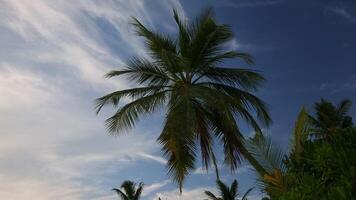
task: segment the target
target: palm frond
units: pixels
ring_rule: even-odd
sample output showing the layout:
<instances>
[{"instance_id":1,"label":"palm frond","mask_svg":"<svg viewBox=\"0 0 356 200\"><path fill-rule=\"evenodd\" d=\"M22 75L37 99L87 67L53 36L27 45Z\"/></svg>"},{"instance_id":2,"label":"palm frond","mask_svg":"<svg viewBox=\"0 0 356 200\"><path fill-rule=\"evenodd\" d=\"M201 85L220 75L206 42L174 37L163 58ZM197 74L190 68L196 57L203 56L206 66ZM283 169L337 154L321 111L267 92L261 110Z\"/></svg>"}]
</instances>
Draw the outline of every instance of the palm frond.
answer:
<instances>
[{"instance_id":1,"label":"palm frond","mask_svg":"<svg viewBox=\"0 0 356 200\"><path fill-rule=\"evenodd\" d=\"M116 192L120 198L122 198L124 200L130 200L128 196L123 192L119 189L115 188L111 189Z\"/></svg>"},{"instance_id":2,"label":"palm frond","mask_svg":"<svg viewBox=\"0 0 356 200\"><path fill-rule=\"evenodd\" d=\"M247 195L255 188L253 187L251 188L250 189L246 191L241 200L247 200Z\"/></svg>"},{"instance_id":3,"label":"palm frond","mask_svg":"<svg viewBox=\"0 0 356 200\"><path fill-rule=\"evenodd\" d=\"M134 200L139 200L142 193L144 184L141 182L140 182L137 187L134 197Z\"/></svg>"},{"instance_id":4,"label":"palm frond","mask_svg":"<svg viewBox=\"0 0 356 200\"><path fill-rule=\"evenodd\" d=\"M178 37L179 42L178 42L180 54L184 57L188 56L190 53L190 41L191 39L189 33L189 27L187 23L179 17L178 11L174 9L173 11L174 13L174 18L177 25L179 29L179 39Z\"/></svg>"},{"instance_id":5,"label":"palm frond","mask_svg":"<svg viewBox=\"0 0 356 200\"><path fill-rule=\"evenodd\" d=\"M225 51L227 52L218 53L206 58L205 63L204 63L201 65L205 67L214 66L223 62L228 59L234 59L238 58L241 59L250 65L253 65L254 63L253 57L249 54L235 51Z\"/></svg>"},{"instance_id":6,"label":"palm frond","mask_svg":"<svg viewBox=\"0 0 356 200\"><path fill-rule=\"evenodd\" d=\"M220 198L216 197L213 193L209 191L205 191L205 193L204 191L205 195L207 195L210 199L211 200L220 200Z\"/></svg>"},{"instance_id":7,"label":"palm frond","mask_svg":"<svg viewBox=\"0 0 356 200\"><path fill-rule=\"evenodd\" d=\"M225 25L217 25L214 20L210 18L205 21L199 28L201 28L197 32L194 38L192 38L192 42L191 49L192 47L191 64L191 68L196 69L205 66L206 61L213 56L217 54L221 53L222 49L224 49L224 44L233 38L233 35L231 31L229 26Z\"/></svg>"},{"instance_id":8,"label":"palm frond","mask_svg":"<svg viewBox=\"0 0 356 200\"><path fill-rule=\"evenodd\" d=\"M297 120L295 123L293 134L293 136L291 140L291 145L292 149L291 150L298 161L301 152L303 151L302 143L307 140L311 132L311 120L307 111L304 105L299 113Z\"/></svg>"},{"instance_id":9,"label":"palm frond","mask_svg":"<svg viewBox=\"0 0 356 200\"><path fill-rule=\"evenodd\" d=\"M241 133L237 126L232 114L233 113L230 113L220 114L216 112L215 115L216 117L212 120L215 134L220 141L224 148L224 153L225 157L224 162L229 166L232 171L236 170L241 162L242 156L240 151L243 146L242 142L243 138Z\"/></svg>"},{"instance_id":10,"label":"palm frond","mask_svg":"<svg viewBox=\"0 0 356 200\"><path fill-rule=\"evenodd\" d=\"M132 128L139 119L140 115L145 114L151 113L156 110L159 106L163 106L166 99L168 90L163 90L163 91L150 95L140 98L125 105L121 108L111 117L106 120L106 124L109 132L114 134L119 132L123 130Z\"/></svg>"},{"instance_id":11,"label":"palm frond","mask_svg":"<svg viewBox=\"0 0 356 200\"><path fill-rule=\"evenodd\" d=\"M209 164L211 160L211 157L213 153L212 150L213 140L210 131L209 122L206 116L207 111L201 106L199 102L195 102L193 106L196 114L196 121L197 119L196 126L196 134L198 142L199 140L202 159L202 166L206 168L204 169L209 169Z\"/></svg>"},{"instance_id":12,"label":"palm frond","mask_svg":"<svg viewBox=\"0 0 356 200\"><path fill-rule=\"evenodd\" d=\"M120 70L113 70L106 74L106 77L109 78L117 76L126 75L131 80L137 83L138 84L161 85L166 85L169 81L173 81L173 78L168 75L165 71L155 64L151 62L146 59L137 57L133 57L127 62L127 66L124 69Z\"/></svg>"},{"instance_id":13,"label":"palm frond","mask_svg":"<svg viewBox=\"0 0 356 200\"><path fill-rule=\"evenodd\" d=\"M134 18L133 17L133 21L132 25L135 27L136 33L139 37L140 36L144 37L147 46L153 56L159 59L160 59L160 52L163 50L167 51L176 52L176 45L174 41L167 36L162 35L151 31L142 24L138 19Z\"/></svg>"},{"instance_id":14,"label":"palm frond","mask_svg":"<svg viewBox=\"0 0 356 200\"><path fill-rule=\"evenodd\" d=\"M164 128L158 139L159 143L161 143L164 154L168 159L167 166L169 175L172 176L173 180L178 183L181 193L182 191L182 186L186 176L188 175L190 171L194 169L194 165L196 157L195 153L196 149L194 129L196 122L194 110L188 96L189 96L186 91L182 91L186 94L172 94L171 100L169 104L169 108Z\"/></svg>"},{"instance_id":15,"label":"palm frond","mask_svg":"<svg viewBox=\"0 0 356 200\"><path fill-rule=\"evenodd\" d=\"M224 199L230 199L231 196L229 187L222 182L223 181L218 180L216 181L220 194L221 198Z\"/></svg>"},{"instance_id":16,"label":"palm frond","mask_svg":"<svg viewBox=\"0 0 356 200\"><path fill-rule=\"evenodd\" d=\"M267 107L264 102L255 96L250 93L231 86L217 83L207 82L203 82L196 85L202 86L206 87L199 87L202 89L207 90L214 94L215 93L220 94L214 96L219 96L220 98L224 98L225 103L230 102L230 106L233 111L238 113L240 108L246 108L246 110L253 109L257 113L257 117L264 125L269 126L272 121L270 116L269 116ZM259 127L256 127L256 122L251 124L255 129L259 129ZM241 113L244 117L249 118L246 114Z\"/></svg>"},{"instance_id":17,"label":"palm frond","mask_svg":"<svg viewBox=\"0 0 356 200\"><path fill-rule=\"evenodd\" d=\"M352 105L352 102L350 100L346 99L344 100L342 100L337 107L337 112L338 112L340 116L345 116L349 111Z\"/></svg>"},{"instance_id":18,"label":"palm frond","mask_svg":"<svg viewBox=\"0 0 356 200\"><path fill-rule=\"evenodd\" d=\"M135 183L131 181L127 181L129 180L125 181L124 181L121 186L121 187L125 192L126 195L130 200L134 198L135 192Z\"/></svg>"},{"instance_id":19,"label":"palm frond","mask_svg":"<svg viewBox=\"0 0 356 200\"><path fill-rule=\"evenodd\" d=\"M231 185L230 188L230 196L233 197L234 200L238 194L238 184L237 180L234 180Z\"/></svg>"},{"instance_id":20,"label":"palm frond","mask_svg":"<svg viewBox=\"0 0 356 200\"><path fill-rule=\"evenodd\" d=\"M283 161L285 154L278 146L278 145L273 143L272 139L261 134L256 134L255 137L250 139L248 145L247 143L247 147L249 151L259 162L270 175L271 172L272 174L275 169L280 169L278 170L284 171L285 167Z\"/></svg>"},{"instance_id":21,"label":"palm frond","mask_svg":"<svg viewBox=\"0 0 356 200\"><path fill-rule=\"evenodd\" d=\"M146 87L134 88L124 90L116 91L112 93L108 94L97 99L96 100L95 104L96 113L98 114L104 105L110 104L114 106L118 106L122 98L127 97L128 97L134 100L137 99L141 98L148 95L151 95L163 90L166 87L158 86L150 86Z\"/></svg>"},{"instance_id":22,"label":"palm frond","mask_svg":"<svg viewBox=\"0 0 356 200\"><path fill-rule=\"evenodd\" d=\"M259 73L256 71L246 69L234 68L212 67L211 66L206 68L200 72L196 72L201 75L195 79L195 82L197 82L203 78L211 81L216 83L225 84L236 87L240 87L247 90L256 90L265 80L263 76Z\"/></svg>"},{"instance_id":23,"label":"palm frond","mask_svg":"<svg viewBox=\"0 0 356 200\"><path fill-rule=\"evenodd\" d=\"M176 72L180 73L177 67L177 63L182 60L178 57L177 50L177 43L168 36L163 35L159 33L152 32L147 28L138 20L135 17L133 24L136 30L137 35L145 38L146 44L147 47L151 56L155 61L158 64L168 72L169 72L171 76L175 76Z\"/></svg>"}]
</instances>

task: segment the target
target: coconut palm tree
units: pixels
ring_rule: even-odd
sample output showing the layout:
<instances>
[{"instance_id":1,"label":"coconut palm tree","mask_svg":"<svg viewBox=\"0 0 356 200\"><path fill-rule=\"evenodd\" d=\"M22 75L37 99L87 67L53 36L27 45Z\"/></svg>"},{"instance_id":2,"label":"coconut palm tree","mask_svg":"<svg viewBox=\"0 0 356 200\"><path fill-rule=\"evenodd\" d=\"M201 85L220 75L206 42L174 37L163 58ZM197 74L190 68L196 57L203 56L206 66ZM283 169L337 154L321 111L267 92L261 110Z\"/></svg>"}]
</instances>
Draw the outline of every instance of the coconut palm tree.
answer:
<instances>
[{"instance_id":1,"label":"coconut palm tree","mask_svg":"<svg viewBox=\"0 0 356 200\"><path fill-rule=\"evenodd\" d=\"M179 17L178 13L174 10L174 18L178 28L177 38L172 38L161 33L152 31L135 18L133 20L133 25L138 35L144 38L149 58L139 57L132 57L123 68L109 72L106 76L107 78L126 76L132 82L137 84L137 87L113 92L97 99L96 103L97 113L105 105L114 105L117 109L115 114L106 120L108 131L113 134L119 134L135 126L140 117L154 112L162 108L166 111L164 126L158 138L165 156L168 158L168 172L181 188L185 177L194 169L198 149L200 149L203 165L208 168L214 153L212 149L213 142L217 140L223 145L225 161L234 171L238 166L243 155L259 170L263 170L243 146L244 139L236 120L244 120L256 130L260 131L260 125L269 125L271 121L264 102L253 94L259 87L265 79L261 74L253 70L231 67L221 67L223 61L234 59L241 59L248 64L253 64L252 57L248 54L227 49L227 45L234 37L230 27L225 24L218 24L212 15L212 11L208 9L201 14L195 21L190 23ZM131 101L127 103L121 104L121 100L127 96Z\"/></svg>"},{"instance_id":2,"label":"coconut palm tree","mask_svg":"<svg viewBox=\"0 0 356 200\"><path fill-rule=\"evenodd\" d=\"M143 189L143 183L141 182L137 184L134 183L134 182L126 180L127 181L124 181L120 187L122 189L113 188L113 192L114 190L122 200L139 200Z\"/></svg>"},{"instance_id":3,"label":"coconut palm tree","mask_svg":"<svg viewBox=\"0 0 356 200\"><path fill-rule=\"evenodd\" d=\"M238 183L235 179L232 183L230 187L229 187L219 180L217 180L217 184L220 195L219 197L218 197L211 192L209 191L205 191L205 193L208 197L208 199L212 200L247 200L247 196L253 189L254 188L249 189L243 196L241 199L238 198Z\"/></svg>"},{"instance_id":4,"label":"coconut palm tree","mask_svg":"<svg viewBox=\"0 0 356 200\"><path fill-rule=\"evenodd\" d=\"M310 116L314 127L313 131L315 136L318 138L324 138L333 133L336 129L341 128L345 128L352 127L352 117L347 115L353 103L349 100L344 100L340 102L337 106L333 105L331 102L321 99L321 101L316 103L314 107L315 111L315 116Z\"/></svg>"}]
</instances>

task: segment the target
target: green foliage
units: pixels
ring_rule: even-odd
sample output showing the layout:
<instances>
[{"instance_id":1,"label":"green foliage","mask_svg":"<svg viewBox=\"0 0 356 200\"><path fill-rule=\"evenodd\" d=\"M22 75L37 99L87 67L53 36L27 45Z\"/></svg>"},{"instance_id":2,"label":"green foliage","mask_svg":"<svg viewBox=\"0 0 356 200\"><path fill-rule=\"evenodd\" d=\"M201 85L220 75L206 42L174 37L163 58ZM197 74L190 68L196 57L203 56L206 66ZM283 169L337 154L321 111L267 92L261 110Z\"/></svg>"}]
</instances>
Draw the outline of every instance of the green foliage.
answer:
<instances>
[{"instance_id":1,"label":"green foliage","mask_svg":"<svg viewBox=\"0 0 356 200\"><path fill-rule=\"evenodd\" d=\"M275 145L269 137L258 134L250 140L247 146L251 153L266 170L266 174L260 175L259 180L261 190L268 194L271 199L282 200L346 199L353 199L356 195L356 128L351 128L352 122L346 114L350 107L351 102L347 101L343 101L337 107L322 99L322 102L316 104L316 117L311 117L303 106L298 116L292 136L290 153L284 153ZM318 137L314 137L316 133Z\"/></svg>"},{"instance_id":2,"label":"green foliage","mask_svg":"<svg viewBox=\"0 0 356 200\"><path fill-rule=\"evenodd\" d=\"M218 197L211 192L209 191L205 191L205 195L211 200L239 200L238 195L239 195L238 190L238 183L235 179L232 183L230 187L229 187L222 182L223 181L218 180L217 183L218 188L220 197ZM247 200L247 196L253 189L254 188L250 188L243 196L241 199L242 200Z\"/></svg>"},{"instance_id":3,"label":"green foliage","mask_svg":"<svg viewBox=\"0 0 356 200\"><path fill-rule=\"evenodd\" d=\"M118 134L127 129L133 128L142 116L153 113L159 109L166 108L165 123L158 140L162 146L162 150L168 161L167 166L169 174L178 184L181 190L185 178L195 167L197 152L200 150L204 167L208 168L213 158L213 141L219 141L223 147L225 156L225 162L233 171L237 168L243 155L264 174L263 168L254 159L244 147L244 139L235 119L243 119L257 131L261 132L260 125L270 125L271 120L264 102L253 94L264 81L264 77L259 73L253 70L219 66L225 61L231 59L241 59L248 64L253 64L252 57L248 54L227 49L225 44L233 39L233 33L227 24L218 24L212 15L212 11L208 9L201 14L195 21L189 22L180 18L178 13L174 10L174 16L179 32L176 39L151 30L145 26L137 19L133 19L133 25L138 36L143 37L150 58L134 57L127 62L125 67L108 73L107 78L124 76L139 86L114 92L97 99L96 108L98 113L104 105L113 105L117 110L113 116L106 120L108 131L112 134ZM125 104L121 103L123 98L127 98L131 101Z\"/></svg>"},{"instance_id":4,"label":"green foliage","mask_svg":"<svg viewBox=\"0 0 356 200\"><path fill-rule=\"evenodd\" d=\"M330 141L319 140L313 141L307 141L303 144L304 148L299 161L292 159L287 160L288 172L288 176L294 177L295 181L289 192L283 195L280 199L286 200L293 199L322 199L346 199L344 200L353 199L356 195L356 128L339 129L330 137Z\"/></svg>"},{"instance_id":5,"label":"green foliage","mask_svg":"<svg viewBox=\"0 0 356 200\"><path fill-rule=\"evenodd\" d=\"M137 184L131 181L125 180L120 187L122 189L113 188L113 192L114 190L122 200L139 200L141 196L141 194L143 190L143 184L142 182Z\"/></svg>"},{"instance_id":6,"label":"green foliage","mask_svg":"<svg viewBox=\"0 0 356 200\"><path fill-rule=\"evenodd\" d=\"M352 127L353 123L352 122L352 117L348 116L347 114L352 104L351 100L344 100L340 102L336 107L330 102L323 99L319 102L315 103L315 116L310 116L313 126L313 135L317 138L326 138L332 134L336 129Z\"/></svg>"}]
</instances>

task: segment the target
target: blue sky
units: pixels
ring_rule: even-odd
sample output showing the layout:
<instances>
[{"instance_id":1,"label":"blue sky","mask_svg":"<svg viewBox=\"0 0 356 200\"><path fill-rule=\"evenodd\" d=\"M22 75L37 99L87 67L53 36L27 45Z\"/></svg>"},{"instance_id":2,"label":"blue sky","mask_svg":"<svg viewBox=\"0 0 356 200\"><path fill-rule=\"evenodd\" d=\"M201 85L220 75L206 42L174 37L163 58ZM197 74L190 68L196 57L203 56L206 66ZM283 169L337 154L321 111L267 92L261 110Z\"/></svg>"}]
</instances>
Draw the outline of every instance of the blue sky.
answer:
<instances>
[{"instance_id":1,"label":"blue sky","mask_svg":"<svg viewBox=\"0 0 356 200\"><path fill-rule=\"evenodd\" d=\"M103 114L96 116L93 110L93 100L107 92L132 86L128 81L120 79L106 80L102 77L108 70L123 66L126 59L133 55L145 55L142 40L133 35L133 31L129 24L132 15L151 28L174 35L176 30L172 17L172 8L176 7L185 18L192 19L203 7L212 6L219 22L230 24L237 37L228 44L229 48L251 53L255 57L256 65L252 68L262 71L268 80L258 95L268 103L274 122L266 131L282 147L287 150L289 137L294 121L301 106L306 105L310 109L314 103L322 98L337 102L345 98L356 101L356 71L355 66L356 44L356 2L351 0L289 0L212 0L208 1L182 0L151 1L129 0L79 0L75 1L37 0L9 0L0 2L0 182L0 199L49 199L53 200L95 199L108 200L117 198L110 190L126 179L145 182L146 188L142 199L157 199L158 195L174 199L191 199L202 198L202 192L206 189L214 190L215 174L201 170L199 161L196 169L186 181L183 196L179 197L177 189L166 174L165 159L161 157L160 147L155 141L161 129L163 112L143 118L136 128L118 137L109 136L106 132L103 121L113 111L108 107ZM255 184L253 171L245 164L233 175L221 165L222 178L229 183L235 178L239 181L241 194ZM245 66L238 62L231 62L231 66ZM251 135L251 129L244 128L245 135ZM259 193L256 189L252 199L258 199ZM353 116L356 112L356 106L350 111Z\"/></svg>"}]
</instances>

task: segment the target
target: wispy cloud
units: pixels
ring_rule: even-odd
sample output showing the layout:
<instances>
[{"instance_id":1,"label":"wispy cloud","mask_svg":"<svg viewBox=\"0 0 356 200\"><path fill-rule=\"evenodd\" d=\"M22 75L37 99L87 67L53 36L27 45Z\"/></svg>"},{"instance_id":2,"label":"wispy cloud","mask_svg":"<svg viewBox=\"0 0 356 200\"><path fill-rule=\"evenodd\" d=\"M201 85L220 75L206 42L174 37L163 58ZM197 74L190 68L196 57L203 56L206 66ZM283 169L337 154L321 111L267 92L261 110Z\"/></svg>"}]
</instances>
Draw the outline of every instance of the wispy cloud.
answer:
<instances>
[{"instance_id":1,"label":"wispy cloud","mask_svg":"<svg viewBox=\"0 0 356 200\"><path fill-rule=\"evenodd\" d=\"M227 43L227 48L232 49L230 50L247 51L253 51L262 50L266 48L259 47L255 45L251 44L247 44L239 42L235 39L233 39Z\"/></svg>"},{"instance_id":2,"label":"wispy cloud","mask_svg":"<svg viewBox=\"0 0 356 200\"><path fill-rule=\"evenodd\" d=\"M349 22L354 23L356 23L356 16L355 16L348 12L345 8L337 7L330 7L326 8L326 11L330 13L334 13L332 14L339 16L343 18Z\"/></svg>"},{"instance_id":3,"label":"wispy cloud","mask_svg":"<svg viewBox=\"0 0 356 200\"><path fill-rule=\"evenodd\" d=\"M193 173L194 174L200 175L213 174L215 173L215 170L214 169L210 169L208 172L205 168L201 167L199 167L195 169ZM248 165L244 165L240 167L236 170L236 171L237 174L241 174L246 172L250 169L251 169ZM219 170L219 171L223 169L223 166L221 165L218 166Z\"/></svg>"},{"instance_id":4,"label":"wispy cloud","mask_svg":"<svg viewBox=\"0 0 356 200\"><path fill-rule=\"evenodd\" d=\"M59 199L63 200L82 199L116 199L110 193L110 179L114 176L120 180L120 172L143 160L152 160L162 164L166 161L153 153L159 151L154 138L141 134L142 127L137 129L130 134L124 134L118 138L106 136L102 116L96 117L93 110L93 99L111 90L128 87L129 83L122 80L108 81L103 79L103 74L114 67L122 66L129 52L143 54L143 43L135 37L128 23L131 16L135 16L151 27L169 25L174 22L170 19L172 5L181 6L177 0L171 0L164 4L156 5L147 10L146 2L137 0L100 1L92 0L65 1L47 0L13 0L0 2L0 115L0 181L5 184L0 185L0 199L18 200L23 199ZM161 185L151 185L152 191ZM113 43L117 44L117 48L110 47ZM109 42L105 39L112 38ZM137 154L132 152L142 152Z\"/></svg>"},{"instance_id":5,"label":"wispy cloud","mask_svg":"<svg viewBox=\"0 0 356 200\"><path fill-rule=\"evenodd\" d=\"M165 181L158 182L148 185L145 186L143 191L142 196L145 197L158 190L170 183L171 183L171 180L167 179L168 180L163 180Z\"/></svg>"},{"instance_id":6,"label":"wispy cloud","mask_svg":"<svg viewBox=\"0 0 356 200\"><path fill-rule=\"evenodd\" d=\"M164 200L168 199L192 200L190 199L206 199L206 196L204 195L204 191L207 190L214 192L216 192L216 189L212 187L198 187L198 188L183 190L183 192L181 195L179 191L175 189L176 190L158 192L154 198L151 199L156 200L159 198L159 197Z\"/></svg>"},{"instance_id":7,"label":"wispy cloud","mask_svg":"<svg viewBox=\"0 0 356 200\"><path fill-rule=\"evenodd\" d=\"M219 193L215 187L212 187L208 186L206 187L199 187L191 189L185 190L183 190L183 194L182 192L181 196L178 190L164 191L157 193L156 196L151 200L157 200L159 197L164 200L175 199L185 200L198 199L207 199L207 197L204 192L206 191L210 191L215 194L219 195ZM259 200L263 198L264 196L265 195L254 194L250 194L252 195L248 195L248 199L253 200ZM243 197L238 197L241 198Z\"/></svg>"},{"instance_id":8,"label":"wispy cloud","mask_svg":"<svg viewBox=\"0 0 356 200\"><path fill-rule=\"evenodd\" d=\"M144 159L151 160L152 160L161 164L165 165L167 162L167 160L159 156L157 156L141 152L136 154Z\"/></svg>"}]
</instances>

